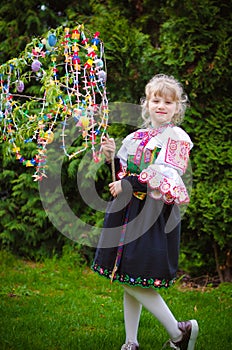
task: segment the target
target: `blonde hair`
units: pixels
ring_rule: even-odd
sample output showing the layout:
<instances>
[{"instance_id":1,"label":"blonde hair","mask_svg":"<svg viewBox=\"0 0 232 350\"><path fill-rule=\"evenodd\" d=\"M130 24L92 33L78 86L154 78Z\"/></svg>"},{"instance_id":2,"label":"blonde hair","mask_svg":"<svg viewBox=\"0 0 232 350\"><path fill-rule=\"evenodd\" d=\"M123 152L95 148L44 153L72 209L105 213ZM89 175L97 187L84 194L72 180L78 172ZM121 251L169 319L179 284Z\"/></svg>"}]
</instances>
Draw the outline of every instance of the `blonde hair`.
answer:
<instances>
[{"instance_id":1,"label":"blonde hair","mask_svg":"<svg viewBox=\"0 0 232 350\"><path fill-rule=\"evenodd\" d=\"M179 82L172 76L161 74L157 74L149 81L145 88L145 98L143 99L141 104L142 108L142 117L144 121L144 126L147 127L150 125L151 121L148 111L148 102L152 97L157 96L166 98L170 98L177 103L178 108L172 119L172 121L175 125L179 124L183 121L185 113L186 108L188 105L188 97L185 93L180 82Z\"/></svg>"}]
</instances>

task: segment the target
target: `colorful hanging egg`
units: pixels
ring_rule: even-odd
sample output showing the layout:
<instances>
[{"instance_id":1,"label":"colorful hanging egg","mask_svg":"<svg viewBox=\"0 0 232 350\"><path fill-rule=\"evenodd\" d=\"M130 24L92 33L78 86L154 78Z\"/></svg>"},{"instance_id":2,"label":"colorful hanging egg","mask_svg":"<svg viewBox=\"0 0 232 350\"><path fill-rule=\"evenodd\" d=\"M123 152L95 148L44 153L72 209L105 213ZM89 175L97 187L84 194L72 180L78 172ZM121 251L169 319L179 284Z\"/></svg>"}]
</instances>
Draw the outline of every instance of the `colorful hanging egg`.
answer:
<instances>
[{"instance_id":1,"label":"colorful hanging egg","mask_svg":"<svg viewBox=\"0 0 232 350\"><path fill-rule=\"evenodd\" d=\"M106 80L107 75L105 71L101 70L97 73L99 80L101 80L103 82L107 81Z\"/></svg>"},{"instance_id":2,"label":"colorful hanging egg","mask_svg":"<svg viewBox=\"0 0 232 350\"><path fill-rule=\"evenodd\" d=\"M84 129L88 128L89 124L89 120L88 117L84 116L81 116L80 120L79 120Z\"/></svg>"},{"instance_id":3,"label":"colorful hanging egg","mask_svg":"<svg viewBox=\"0 0 232 350\"><path fill-rule=\"evenodd\" d=\"M31 65L32 71L35 72L39 71L39 70L41 66L41 62L39 60L35 59L35 61L34 59Z\"/></svg>"},{"instance_id":4,"label":"colorful hanging egg","mask_svg":"<svg viewBox=\"0 0 232 350\"><path fill-rule=\"evenodd\" d=\"M22 93L24 89L24 85L23 81L19 80L17 84L17 91L21 93Z\"/></svg>"},{"instance_id":5,"label":"colorful hanging egg","mask_svg":"<svg viewBox=\"0 0 232 350\"><path fill-rule=\"evenodd\" d=\"M54 139L54 133L51 131L47 131L46 133L45 131L44 138L48 144L52 143Z\"/></svg>"},{"instance_id":6,"label":"colorful hanging egg","mask_svg":"<svg viewBox=\"0 0 232 350\"><path fill-rule=\"evenodd\" d=\"M103 61L100 59L96 59L98 60L94 60L96 61L94 62L96 67L98 68L102 68L104 65Z\"/></svg>"},{"instance_id":7,"label":"colorful hanging egg","mask_svg":"<svg viewBox=\"0 0 232 350\"><path fill-rule=\"evenodd\" d=\"M51 47L55 46L55 45L57 41L57 39L55 35L54 34L50 34L48 38L48 43Z\"/></svg>"}]
</instances>

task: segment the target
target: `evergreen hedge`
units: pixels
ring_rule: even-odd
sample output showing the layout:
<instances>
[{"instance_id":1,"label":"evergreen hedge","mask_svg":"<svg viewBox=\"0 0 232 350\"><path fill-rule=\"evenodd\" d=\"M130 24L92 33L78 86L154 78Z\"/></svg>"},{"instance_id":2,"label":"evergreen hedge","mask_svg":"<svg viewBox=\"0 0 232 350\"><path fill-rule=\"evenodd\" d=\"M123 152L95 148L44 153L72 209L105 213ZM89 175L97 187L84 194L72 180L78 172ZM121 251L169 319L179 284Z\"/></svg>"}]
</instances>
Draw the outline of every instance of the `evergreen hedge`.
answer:
<instances>
[{"instance_id":1,"label":"evergreen hedge","mask_svg":"<svg viewBox=\"0 0 232 350\"><path fill-rule=\"evenodd\" d=\"M231 224L231 139L230 134L232 105L231 96L231 65L230 54L232 50L231 5L224 0L219 3L211 0L203 0L179 2L175 0L163 1L158 4L151 1L104 1L90 1L73 9L65 1L61 10L60 18L56 17L55 25L66 24L81 19L90 30L99 30L105 43L108 73L107 85L111 102L119 101L138 104L143 95L146 82L156 73L172 74L183 83L184 87L190 98L190 106L182 127L191 135L194 145L191 155L191 164L193 172L193 186L190 204L183 219L182 234L181 267L193 275L218 273L222 281L231 281L231 245L232 241ZM16 164L6 145L1 143L1 168L0 178L1 190L0 213L0 237L2 246L7 246L16 252L36 259L59 249L66 243L66 238L59 234L49 221L41 205L37 185L31 179L32 170L26 170ZM64 191L74 212L79 213L84 219L101 225L103 218L102 213L94 212L88 206L84 206L75 184L80 159L74 159L64 165ZM107 199L106 185L111 175L102 167L98 172L98 192ZM5 39L1 45L2 57L7 58L7 52L16 53L11 51L10 32L5 32ZM129 131L128 127L122 128L113 125L109 130L113 136L122 137ZM44 13L40 12L37 18L45 24L40 28L43 33L48 23L44 23ZM8 27L12 25L12 17L7 19ZM19 49L24 42L19 35ZM7 7L7 1L4 5L0 13ZM31 32L27 28L27 39ZM39 6L35 0L32 6Z\"/></svg>"}]
</instances>

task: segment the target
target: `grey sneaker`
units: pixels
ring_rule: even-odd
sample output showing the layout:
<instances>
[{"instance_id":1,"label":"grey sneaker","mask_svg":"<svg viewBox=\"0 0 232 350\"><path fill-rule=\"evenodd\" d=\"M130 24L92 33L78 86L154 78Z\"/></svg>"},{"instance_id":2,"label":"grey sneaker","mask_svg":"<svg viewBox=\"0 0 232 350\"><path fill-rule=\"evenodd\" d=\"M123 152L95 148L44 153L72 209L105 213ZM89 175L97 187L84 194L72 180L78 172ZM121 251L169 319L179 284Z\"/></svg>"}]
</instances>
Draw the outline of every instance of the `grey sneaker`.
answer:
<instances>
[{"instance_id":1,"label":"grey sneaker","mask_svg":"<svg viewBox=\"0 0 232 350\"><path fill-rule=\"evenodd\" d=\"M121 350L139 350L139 346L136 344L131 342L127 342L129 343L122 345Z\"/></svg>"},{"instance_id":2,"label":"grey sneaker","mask_svg":"<svg viewBox=\"0 0 232 350\"><path fill-rule=\"evenodd\" d=\"M183 335L182 339L180 341L176 342L170 340L164 344L163 350L168 344L171 348L178 350L194 350L195 345L199 330L197 321L195 320L189 320L191 321L179 322L178 323L178 327L181 331Z\"/></svg>"}]
</instances>

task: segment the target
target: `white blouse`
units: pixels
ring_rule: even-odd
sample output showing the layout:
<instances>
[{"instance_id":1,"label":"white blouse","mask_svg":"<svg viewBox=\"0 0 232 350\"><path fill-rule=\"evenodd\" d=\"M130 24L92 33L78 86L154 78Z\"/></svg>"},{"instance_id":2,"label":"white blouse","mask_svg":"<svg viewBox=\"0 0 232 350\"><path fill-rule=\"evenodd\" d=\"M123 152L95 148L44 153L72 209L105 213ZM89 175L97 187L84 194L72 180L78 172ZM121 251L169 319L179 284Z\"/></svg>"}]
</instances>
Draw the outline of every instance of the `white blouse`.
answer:
<instances>
[{"instance_id":1,"label":"white blouse","mask_svg":"<svg viewBox=\"0 0 232 350\"><path fill-rule=\"evenodd\" d=\"M146 168L142 170L140 174L138 174L138 180L142 183L147 183L149 190L148 192L151 197L155 199L162 199L167 203L177 203L177 204L189 202L189 197L185 186L181 177L185 172L188 166L189 154L193 146L193 144L189 136L182 128L175 126L169 126L155 135L155 131L151 129L151 133L153 134L145 146L144 151L147 149L153 151L156 147L161 149L154 163L148 163ZM117 154L120 160L121 165L125 170L127 163L128 155L136 155L136 152L142 140L142 137L139 138L139 134L148 131L148 129L139 129L139 130L130 134L123 140L122 145Z\"/></svg>"}]
</instances>

